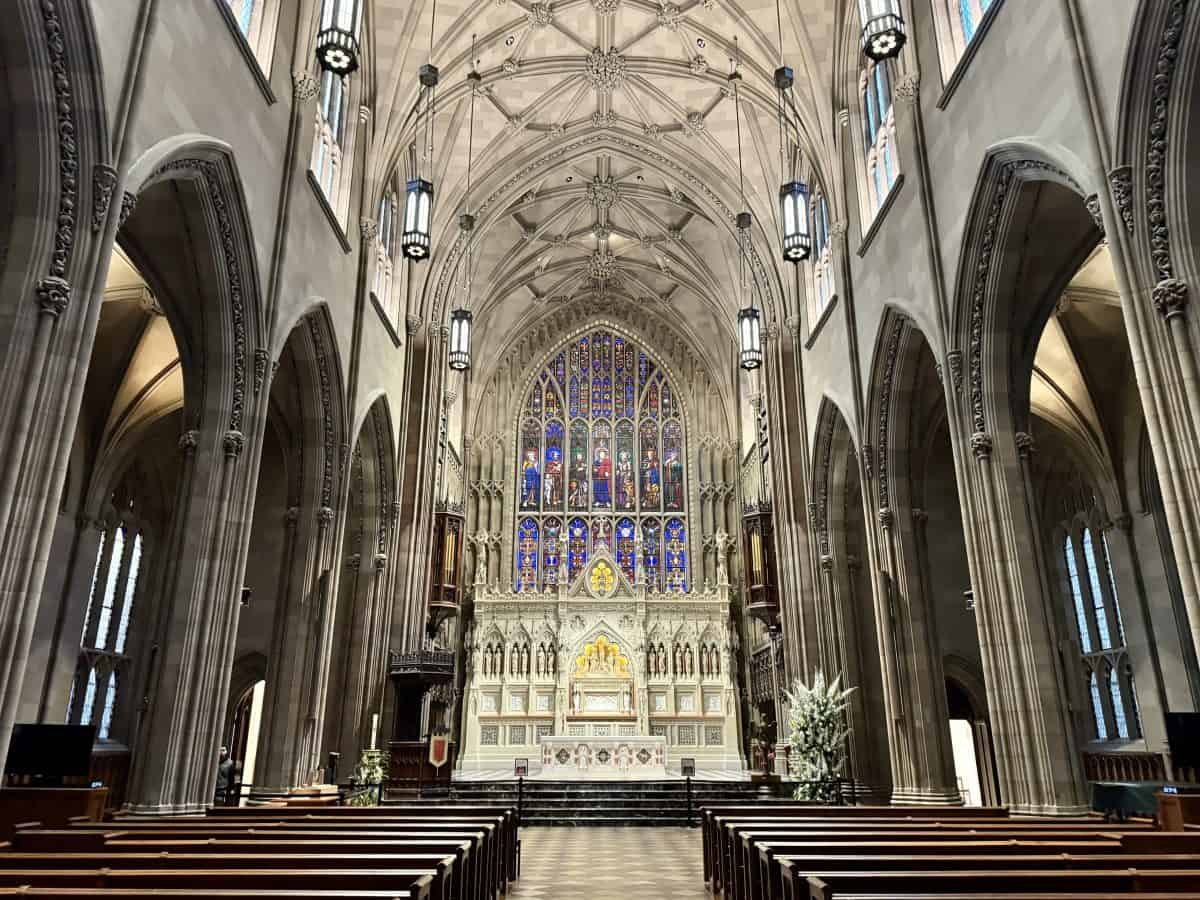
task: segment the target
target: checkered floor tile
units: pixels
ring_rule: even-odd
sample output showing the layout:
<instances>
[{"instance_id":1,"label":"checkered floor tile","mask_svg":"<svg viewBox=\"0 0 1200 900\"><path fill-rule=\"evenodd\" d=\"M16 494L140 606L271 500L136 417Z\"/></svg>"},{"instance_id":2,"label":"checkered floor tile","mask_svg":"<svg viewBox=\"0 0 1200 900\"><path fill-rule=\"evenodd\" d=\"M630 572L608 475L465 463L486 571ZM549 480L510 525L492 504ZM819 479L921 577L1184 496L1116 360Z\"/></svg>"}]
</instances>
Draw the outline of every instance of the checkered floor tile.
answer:
<instances>
[{"instance_id":1,"label":"checkered floor tile","mask_svg":"<svg viewBox=\"0 0 1200 900\"><path fill-rule=\"evenodd\" d=\"M682 900L703 900L708 896L704 888L700 829L631 827L623 828L560 827L556 828L525 828L521 830L522 852L521 878L509 895L509 900Z\"/></svg>"}]
</instances>

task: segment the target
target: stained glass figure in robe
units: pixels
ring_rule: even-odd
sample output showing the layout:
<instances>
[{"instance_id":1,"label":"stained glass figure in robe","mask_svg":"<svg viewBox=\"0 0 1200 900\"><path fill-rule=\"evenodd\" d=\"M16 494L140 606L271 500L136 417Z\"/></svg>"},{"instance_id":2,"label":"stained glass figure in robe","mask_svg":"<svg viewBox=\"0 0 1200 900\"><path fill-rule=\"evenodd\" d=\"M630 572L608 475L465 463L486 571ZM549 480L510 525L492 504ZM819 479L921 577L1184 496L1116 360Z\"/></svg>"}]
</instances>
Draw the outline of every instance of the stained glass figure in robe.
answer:
<instances>
[{"instance_id":1,"label":"stained glass figure in robe","mask_svg":"<svg viewBox=\"0 0 1200 900\"><path fill-rule=\"evenodd\" d=\"M623 518L618 521L616 531L616 557L618 564L628 579L632 582L635 577L635 526L631 518Z\"/></svg>"},{"instance_id":2,"label":"stained glass figure in robe","mask_svg":"<svg viewBox=\"0 0 1200 900\"><path fill-rule=\"evenodd\" d=\"M607 424L599 423L593 427L594 454L592 469L592 485L593 507L606 509L611 507L611 495L612 461L610 455L610 430Z\"/></svg>"},{"instance_id":3,"label":"stained glass figure in robe","mask_svg":"<svg viewBox=\"0 0 1200 900\"><path fill-rule=\"evenodd\" d=\"M640 432L641 450L642 454L639 467L640 475L641 509L660 510L661 498L661 474L660 461L657 454L657 430L652 422L643 422Z\"/></svg>"},{"instance_id":4,"label":"stained glass figure in robe","mask_svg":"<svg viewBox=\"0 0 1200 900\"><path fill-rule=\"evenodd\" d=\"M567 488L569 509L584 511L589 508L590 484L588 457L588 432L586 423L577 420L571 427L571 460Z\"/></svg>"},{"instance_id":5,"label":"stained glass figure in robe","mask_svg":"<svg viewBox=\"0 0 1200 900\"><path fill-rule=\"evenodd\" d=\"M643 562L647 586L651 589L658 589L660 582L660 547L661 527L658 519L651 518L644 521L643 526Z\"/></svg>"},{"instance_id":6,"label":"stained glass figure in robe","mask_svg":"<svg viewBox=\"0 0 1200 900\"><path fill-rule=\"evenodd\" d=\"M536 509L539 501L540 475L538 459L540 444L540 424L534 420L528 420L524 426L522 439L523 453L519 471L520 495L520 507L524 510Z\"/></svg>"},{"instance_id":7,"label":"stained glass figure in robe","mask_svg":"<svg viewBox=\"0 0 1200 900\"><path fill-rule=\"evenodd\" d=\"M686 592L687 588L687 559L686 530L681 520L673 518L668 521L665 528L664 545L665 553L666 591Z\"/></svg>"},{"instance_id":8,"label":"stained glass figure in robe","mask_svg":"<svg viewBox=\"0 0 1200 900\"><path fill-rule=\"evenodd\" d=\"M616 508L622 510L633 510L636 506L636 481L633 454L633 428L631 422L624 421L617 424L617 455L615 467L615 486Z\"/></svg>"},{"instance_id":9,"label":"stained glass figure in robe","mask_svg":"<svg viewBox=\"0 0 1200 900\"><path fill-rule=\"evenodd\" d=\"M546 435L545 466L543 476L543 510L561 510L563 499L563 427L561 422L551 421L547 426Z\"/></svg>"},{"instance_id":10,"label":"stained glass figure in robe","mask_svg":"<svg viewBox=\"0 0 1200 900\"><path fill-rule=\"evenodd\" d=\"M681 449L681 430L677 422L669 422L663 428L663 457L664 508L668 511L682 511L684 507L684 465Z\"/></svg>"},{"instance_id":11,"label":"stained glass figure in robe","mask_svg":"<svg viewBox=\"0 0 1200 900\"><path fill-rule=\"evenodd\" d=\"M588 557L588 527L583 519L578 517L571 520L568 527L568 563L569 577L573 580L586 565Z\"/></svg>"},{"instance_id":12,"label":"stained glass figure in robe","mask_svg":"<svg viewBox=\"0 0 1200 900\"><path fill-rule=\"evenodd\" d=\"M559 417L562 413L561 404L557 390L552 384L547 383L545 387L545 396L544 409L547 417Z\"/></svg>"},{"instance_id":13,"label":"stained glass figure in robe","mask_svg":"<svg viewBox=\"0 0 1200 900\"><path fill-rule=\"evenodd\" d=\"M542 547L542 581L544 586L549 587L557 585L560 559L559 554L559 542L562 531L561 521L557 518L549 518L545 520Z\"/></svg>"},{"instance_id":14,"label":"stained glass figure in robe","mask_svg":"<svg viewBox=\"0 0 1200 900\"><path fill-rule=\"evenodd\" d=\"M516 587L517 592L537 592L538 546L538 525L531 517L522 520L518 528L518 536L516 566L517 570Z\"/></svg>"}]
</instances>

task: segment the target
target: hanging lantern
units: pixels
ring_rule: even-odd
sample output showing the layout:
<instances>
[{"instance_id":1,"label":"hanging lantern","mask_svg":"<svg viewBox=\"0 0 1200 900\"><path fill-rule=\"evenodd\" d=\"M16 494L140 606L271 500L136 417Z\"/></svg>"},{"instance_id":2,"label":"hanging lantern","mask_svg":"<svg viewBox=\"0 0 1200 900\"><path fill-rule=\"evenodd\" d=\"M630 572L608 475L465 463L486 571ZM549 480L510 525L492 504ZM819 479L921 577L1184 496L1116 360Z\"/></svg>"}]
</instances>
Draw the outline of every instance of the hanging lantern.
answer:
<instances>
[{"instance_id":1,"label":"hanging lantern","mask_svg":"<svg viewBox=\"0 0 1200 900\"><path fill-rule=\"evenodd\" d=\"M412 260L420 261L429 257L431 246L431 215L433 196L433 184L420 178L415 178L407 182L406 191L405 216L401 245L403 254Z\"/></svg>"},{"instance_id":2,"label":"hanging lantern","mask_svg":"<svg viewBox=\"0 0 1200 900\"><path fill-rule=\"evenodd\" d=\"M797 264L809 257L812 243L808 215L808 204L809 194L807 186L803 181L798 180L783 185L780 190L783 254L785 260Z\"/></svg>"},{"instance_id":3,"label":"hanging lantern","mask_svg":"<svg viewBox=\"0 0 1200 900\"><path fill-rule=\"evenodd\" d=\"M760 312L754 307L740 309L738 316L739 339L740 349L740 367L748 371L756 369L762 364L763 355L762 350Z\"/></svg>"},{"instance_id":4,"label":"hanging lantern","mask_svg":"<svg viewBox=\"0 0 1200 900\"><path fill-rule=\"evenodd\" d=\"M898 56L907 41L904 19L900 13L899 0L859 0L860 14L862 25L862 51L869 59L878 62Z\"/></svg>"},{"instance_id":5,"label":"hanging lantern","mask_svg":"<svg viewBox=\"0 0 1200 900\"><path fill-rule=\"evenodd\" d=\"M449 365L452 370L463 371L470 368L470 343L472 323L472 315L468 310L460 308L452 311L451 316L449 351Z\"/></svg>"},{"instance_id":6,"label":"hanging lantern","mask_svg":"<svg viewBox=\"0 0 1200 900\"><path fill-rule=\"evenodd\" d=\"M347 76L359 68L359 43L358 38L362 14L362 0L324 0L316 48L317 61L322 70L330 72L338 76Z\"/></svg>"}]
</instances>

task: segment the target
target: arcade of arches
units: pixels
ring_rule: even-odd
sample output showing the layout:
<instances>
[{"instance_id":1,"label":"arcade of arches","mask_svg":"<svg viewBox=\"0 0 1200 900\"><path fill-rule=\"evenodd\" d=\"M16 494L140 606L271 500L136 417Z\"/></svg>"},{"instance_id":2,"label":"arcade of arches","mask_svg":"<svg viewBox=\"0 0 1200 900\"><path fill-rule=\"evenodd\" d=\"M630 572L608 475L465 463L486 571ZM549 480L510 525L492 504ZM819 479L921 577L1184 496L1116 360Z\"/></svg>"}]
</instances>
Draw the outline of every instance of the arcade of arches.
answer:
<instances>
[{"instance_id":1,"label":"arcade of arches","mask_svg":"<svg viewBox=\"0 0 1200 900\"><path fill-rule=\"evenodd\" d=\"M0 754L18 723L88 724L127 810L147 814L195 811L213 798L219 747L229 747L244 790L277 791L311 783L334 751L344 779L365 748L450 732L456 779L512 777L513 765L677 775L684 757L710 778L746 779L786 737L787 685L821 671L851 684L849 771L859 795L883 801L1003 803L1018 811L1067 814L1087 807L1089 779L1173 776L1166 717L1200 705L1200 325L1188 301L1200 275L1196 140L1200 7L1185 0L901 1L909 40L894 60L864 61L857 2L828 0L12 0L0 47ZM345 6L359 66L346 76L320 70L314 53L322 20ZM761 315L761 366L740 367L738 309ZM448 366L453 310L470 310L469 367ZM800 216L812 246L804 260L785 260L780 233ZM405 213L411 184L434 186L430 221ZM805 182L801 211L780 212L780 184ZM780 99L772 75L783 59L797 77ZM417 78L430 60L441 72L436 93Z\"/></svg>"}]
</instances>

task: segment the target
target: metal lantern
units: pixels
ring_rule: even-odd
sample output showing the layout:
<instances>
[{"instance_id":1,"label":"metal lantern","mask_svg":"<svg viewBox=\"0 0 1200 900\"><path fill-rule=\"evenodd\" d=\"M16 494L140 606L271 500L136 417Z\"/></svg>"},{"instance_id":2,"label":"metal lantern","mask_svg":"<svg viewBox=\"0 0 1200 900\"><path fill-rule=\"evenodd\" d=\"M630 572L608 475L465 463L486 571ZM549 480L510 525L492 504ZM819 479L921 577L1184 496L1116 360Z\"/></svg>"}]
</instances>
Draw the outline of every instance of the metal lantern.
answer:
<instances>
[{"instance_id":1,"label":"metal lantern","mask_svg":"<svg viewBox=\"0 0 1200 900\"><path fill-rule=\"evenodd\" d=\"M420 178L407 181L404 226L401 243L403 255L415 261L420 261L429 257L431 248L431 227L433 192L433 184Z\"/></svg>"},{"instance_id":2,"label":"metal lantern","mask_svg":"<svg viewBox=\"0 0 1200 900\"><path fill-rule=\"evenodd\" d=\"M907 39L904 20L900 12L899 0L859 0L860 14L862 25L862 52L870 59L876 62L897 57L906 43Z\"/></svg>"},{"instance_id":3,"label":"metal lantern","mask_svg":"<svg viewBox=\"0 0 1200 900\"><path fill-rule=\"evenodd\" d=\"M339 76L349 75L359 68L359 43L358 38L362 15L362 0L325 0L322 6L321 21L317 39L316 53L319 66L324 70Z\"/></svg>"},{"instance_id":4,"label":"metal lantern","mask_svg":"<svg viewBox=\"0 0 1200 900\"><path fill-rule=\"evenodd\" d=\"M738 322L740 353L740 367L748 371L756 369L762 364L763 357L761 335L761 323L760 312L754 307L740 309L738 316Z\"/></svg>"},{"instance_id":5,"label":"metal lantern","mask_svg":"<svg viewBox=\"0 0 1200 900\"><path fill-rule=\"evenodd\" d=\"M470 368L470 345L472 322L472 315L468 310L460 308L452 311L451 316L449 350L449 365L452 370L463 371Z\"/></svg>"},{"instance_id":6,"label":"metal lantern","mask_svg":"<svg viewBox=\"0 0 1200 900\"><path fill-rule=\"evenodd\" d=\"M810 256L812 242L808 214L809 190L803 181L798 180L783 185L780 190L783 256L786 261L798 264Z\"/></svg>"}]
</instances>

